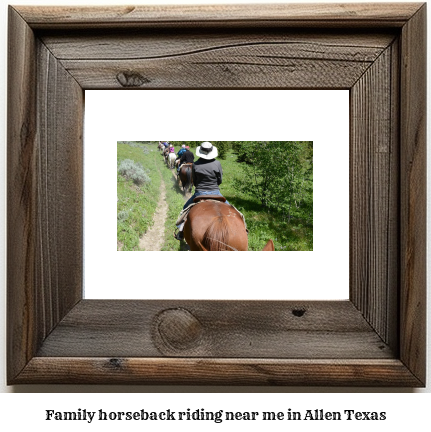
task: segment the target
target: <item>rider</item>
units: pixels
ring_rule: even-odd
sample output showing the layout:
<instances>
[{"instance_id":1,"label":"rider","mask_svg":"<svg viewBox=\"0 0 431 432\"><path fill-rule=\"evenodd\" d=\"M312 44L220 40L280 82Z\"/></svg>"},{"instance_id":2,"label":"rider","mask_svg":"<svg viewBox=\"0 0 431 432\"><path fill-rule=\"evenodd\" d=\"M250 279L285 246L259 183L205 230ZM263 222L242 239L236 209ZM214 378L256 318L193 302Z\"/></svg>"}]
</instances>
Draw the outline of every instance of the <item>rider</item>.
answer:
<instances>
[{"instance_id":1,"label":"rider","mask_svg":"<svg viewBox=\"0 0 431 432\"><path fill-rule=\"evenodd\" d=\"M177 158L178 160L181 156L186 150L186 146L184 143L181 148L178 152L177 154Z\"/></svg>"},{"instance_id":2,"label":"rider","mask_svg":"<svg viewBox=\"0 0 431 432\"><path fill-rule=\"evenodd\" d=\"M166 142L162 142L162 143L164 146L164 148L162 152L163 156L167 157L166 156L168 155L170 146L171 145L167 140Z\"/></svg>"},{"instance_id":3,"label":"rider","mask_svg":"<svg viewBox=\"0 0 431 432\"><path fill-rule=\"evenodd\" d=\"M182 154L186 151L186 146L184 143L178 151L177 156L175 160L175 166L178 168L180 164L180 158Z\"/></svg>"},{"instance_id":4,"label":"rider","mask_svg":"<svg viewBox=\"0 0 431 432\"><path fill-rule=\"evenodd\" d=\"M175 153L175 150L173 145L172 144L168 144L170 145L165 149L163 153L166 159L167 158L168 158L171 153Z\"/></svg>"},{"instance_id":5,"label":"rider","mask_svg":"<svg viewBox=\"0 0 431 432\"><path fill-rule=\"evenodd\" d=\"M177 171L179 173L181 166L185 163L193 163L194 159L194 154L190 151L190 147L188 146L184 146L184 151L181 156L179 160L179 163ZM177 153L180 154L180 153L181 152Z\"/></svg>"},{"instance_id":6,"label":"rider","mask_svg":"<svg viewBox=\"0 0 431 432\"><path fill-rule=\"evenodd\" d=\"M176 167L179 168L180 159L182 154L186 151L185 145L184 143L179 151L178 151L175 162Z\"/></svg>"},{"instance_id":7,"label":"rider","mask_svg":"<svg viewBox=\"0 0 431 432\"><path fill-rule=\"evenodd\" d=\"M195 194L184 204L183 210L193 203L195 197L203 195L213 195L224 196L220 193L219 186L222 182L223 171L220 162L215 159L218 155L217 148L209 142L204 142L196 149L196 153L199 158L193 165L192 170L193 183L195 187ZM177 240L182 240L184 237L183 232L184 224L179 227L179 231L176 236ZM225 203L229 204L227 199Z\"/></svg>"}]
</instances>

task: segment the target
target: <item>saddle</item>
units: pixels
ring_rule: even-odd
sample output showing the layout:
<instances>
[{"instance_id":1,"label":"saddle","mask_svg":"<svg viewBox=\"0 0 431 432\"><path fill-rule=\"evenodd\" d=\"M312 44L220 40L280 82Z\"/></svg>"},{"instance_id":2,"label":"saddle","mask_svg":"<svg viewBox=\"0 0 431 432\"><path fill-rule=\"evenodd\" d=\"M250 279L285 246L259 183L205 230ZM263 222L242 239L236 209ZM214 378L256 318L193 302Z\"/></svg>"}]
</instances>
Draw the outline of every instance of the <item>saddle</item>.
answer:
<instances>
[{"instance_id":1,"label":"saddle","mask_svg":"<svg viewBox=\"0 0 431 432\"><path fill-rule=\"evenodd\" d=\"M214 195L200 195L202 196L195 197L193 201L195 203L197 203L204 200L211 199L209 200L214 200L222 202L226 202L226 198L222 196Z\"/></svg>"}]
</instances>

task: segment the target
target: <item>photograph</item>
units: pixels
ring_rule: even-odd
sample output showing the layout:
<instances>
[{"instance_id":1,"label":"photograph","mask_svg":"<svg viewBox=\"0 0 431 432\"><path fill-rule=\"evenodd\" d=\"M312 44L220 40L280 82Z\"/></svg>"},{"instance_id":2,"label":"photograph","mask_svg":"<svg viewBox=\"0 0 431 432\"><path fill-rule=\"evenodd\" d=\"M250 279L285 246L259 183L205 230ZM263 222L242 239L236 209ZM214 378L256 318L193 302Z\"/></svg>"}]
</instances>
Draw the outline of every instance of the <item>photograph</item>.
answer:
<instances>
[{"instance_id":1,"label":"photograph","mask_svg":"<svg viewBox=\"0 0 431 432\"><path fill-rule=\"evenodd\" d=\"M117 146L117 251L313 251L313 141L118 141Z\"/></svg>"}]
</instances>

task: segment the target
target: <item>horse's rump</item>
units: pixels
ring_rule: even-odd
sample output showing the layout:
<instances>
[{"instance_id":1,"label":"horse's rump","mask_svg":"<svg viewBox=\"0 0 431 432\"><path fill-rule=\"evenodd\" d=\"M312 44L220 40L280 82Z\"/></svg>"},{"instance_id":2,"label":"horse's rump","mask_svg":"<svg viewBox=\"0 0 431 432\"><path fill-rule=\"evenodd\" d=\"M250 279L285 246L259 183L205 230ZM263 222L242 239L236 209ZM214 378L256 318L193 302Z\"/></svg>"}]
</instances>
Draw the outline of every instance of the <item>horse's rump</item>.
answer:
<instances>
[{"instance_id":1,"label":"horse's rump","mask_svg":"<svg viewBox=\"0 0 431 432\"><path fill-rule=\"evenodd\" d=\"M192 250L217 251L246 251L248 247L248 241L246 228L241 214L231 205L212 200L208 200L193 205L190 209L184 228L184 235L187 242Z\"/></svg>"},{"instance_id":2,"label":"horse's rump","mask_svg":"<svg viewBox=\"0 0 431 432\"><path fill-rule=\"evenodd\" d=\"M169 153L168 155L168 159L167 159L169 167L172 168L174 168L175 161L176 157L174 153Z\"/></svg>"},{"instance_id":3,"label":"horse's rump","mask_svg":"<svg viewBox=\"0 0 431 432\"><path fill-rule=\"evenodd\" d=\"M192 186L192 164L183 164L180 169L179 177L181 181L184 190L189 189L191 192Z\"/></svg>"},{"instance_id":4,"label":"horse's rump","mask_svg":"<svg viewBox=\"0 0 431 432\"><path fill-rule=\"evenodd\" d=\"M206 250L213 251L230 251L237 250L229 245L229 229L226 216L222 215L214 218L208 227L204 234L202 241L202 245Z\"/></svg>"}]
</instances>

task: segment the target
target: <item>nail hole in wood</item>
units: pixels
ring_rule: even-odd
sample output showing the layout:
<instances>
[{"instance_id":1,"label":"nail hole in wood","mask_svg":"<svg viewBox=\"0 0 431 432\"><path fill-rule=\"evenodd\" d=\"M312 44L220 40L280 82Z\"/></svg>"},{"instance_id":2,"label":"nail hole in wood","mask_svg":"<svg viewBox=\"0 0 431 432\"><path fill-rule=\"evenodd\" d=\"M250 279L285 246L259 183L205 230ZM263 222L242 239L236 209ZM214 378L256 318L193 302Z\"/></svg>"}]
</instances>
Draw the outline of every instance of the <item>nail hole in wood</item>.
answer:
<instances>
[{"instance_id":1,"label":"nail hole in wood","mask_svg":"<svg viewBox=\"0 0 431 432\"><path fill-rule=\"evenodd\" d=\"M304 309L293 309L292 312L293 315L297 317L301 317L305 314L306 310Z\"/></svg>"}]
</instances>

